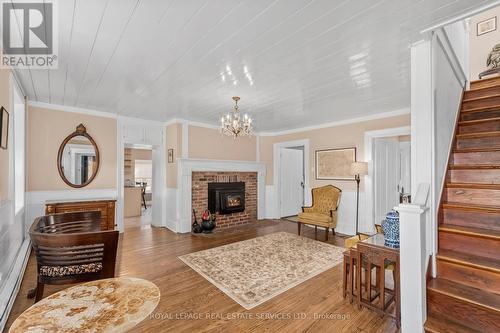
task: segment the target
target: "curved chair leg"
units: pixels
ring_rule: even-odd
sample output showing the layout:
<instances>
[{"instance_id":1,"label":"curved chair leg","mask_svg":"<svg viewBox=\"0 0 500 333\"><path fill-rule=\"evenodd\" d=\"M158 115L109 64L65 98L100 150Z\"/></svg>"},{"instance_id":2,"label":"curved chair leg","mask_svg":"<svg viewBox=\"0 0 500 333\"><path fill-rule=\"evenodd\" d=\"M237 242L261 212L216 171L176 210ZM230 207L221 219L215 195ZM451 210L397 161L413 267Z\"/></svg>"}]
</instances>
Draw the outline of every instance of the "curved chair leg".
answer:
<instances>
[{"instance_id":1,"label":"curved chair leg","mask_svg":"<svg viewBox=\"0 0 500 333\"><path fill-rule=\"evenodd\" d=\"M326 227L325 232L325 241L328 241L329 229L330 228Z\"/></svg>"},{"instance_id":2,"label":"curved chair leg","mask_svg":"<svg viewBox=\"0 0 500 333\"><path fill-rule=\"evenodd\" d=\"M44 288L44 284L39 282L37 283L36 294L35 303L42 299L43 297Z\"/></svg>"}]
</instances>

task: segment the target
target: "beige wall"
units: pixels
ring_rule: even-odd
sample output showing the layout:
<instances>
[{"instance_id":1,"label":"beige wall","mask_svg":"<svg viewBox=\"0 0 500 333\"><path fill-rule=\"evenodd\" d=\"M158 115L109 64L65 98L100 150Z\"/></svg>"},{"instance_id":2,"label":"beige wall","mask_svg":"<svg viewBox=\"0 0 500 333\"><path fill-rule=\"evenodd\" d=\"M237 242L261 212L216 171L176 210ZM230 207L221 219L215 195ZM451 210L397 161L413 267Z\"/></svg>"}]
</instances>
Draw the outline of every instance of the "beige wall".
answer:
<instances>
[{"instance_id":1,"label":"beige wall","mask_svg":"<svg viewBox=\"0 0 500 333\"><path fill-rule=\"evenodd\" d=\"M176 124L171 124L166 127L166 138L167 146L166 144L167 154L166 152L167 165L166 184L167 188L177 188L177 160L175 159L182 157L182 124L178 123L174 123ZM174 150L174 159L173 163L168 163L168 152L169 148Z\"/></svg>"},{"instance_id":2,"label":"beige wall","mask_svg":"<svg viewBox=\"0 0 500 333\"><path fill-rule=\"evenodd\" d=\"M352 124L320 129L307 131L284 135L276 136L264 136L260 138L260 161L266 163L267 175L266 184L270 185L273 184L273 145L276 143L297 140L306 139L310 140L309 172L310 186L315 187L329 184L333 184L343 189L355 189L355 181L336 181L316 180L314 169L315 151L322 149L350 147L357 147L357 160L364 161L364 135L365 131L377 130L410 125L410 114L395 117L373 120Z\"/></svg>"},{"instance_id":3,"label":"beige wall","mask_svg":"<svg viewBox=\"0 0 500 333\"><path fill-rule=\"evenodd\" d=\"M493 46L500 43L500 7L496 7L472 17L470 21L469 43L470 51L470 80L477 80L479 73L487 69L486 62L489 52L492 50ZM497 28L495 31L484 34L480 36L477 36L477 23L495 16L497 17Z\"/></svg>"},{"instance_id":4,"label":"beige wall","mask_svg":"<svg viewBox=\"0 0 500 333\"><path fill-rule=\"evenodd\" d=\"M241 137L236 139L220 134L220 130L195 126L189 126L189 158L211 159L222 160L231 160L254 161L256 160L256 140L255 136L249 137Z\"/></svg>"},{"instance_id":5,"label":"beige wall","mask_svg":"<svg viewBox=\"0 0 500 333\"><path fill-rule=\"evenodd\" d=\"M81 123L86 127L88 134L92 136L100 150L100 165L98 173L92 183L83 189L100 189L116 187L117 123L116 119L46 109L28 106L27 123L27 191L42 191L71 189L71 187L65 184L57 172L57 155L59 147L66 136L75 131L76 127Z\"/></svg>"},{"instance_id":6,"label":"beige wall","mask_svg":"<svg viewBox=\"0 0 500 333\"><path fill-rule=\"evenodd\" d=\"M11 142L8 142L8 148L7 150L0 148L0 201L4 200L9 198L9 172L10 164L9 151L11 148ZM0 106L2 106L9 112L10 118L9 123L12 119L12 110L10 110L11 101L10 100L11 95L10 86L10 70L2 69L0 72Z\"/></svg>"}]
</instances>

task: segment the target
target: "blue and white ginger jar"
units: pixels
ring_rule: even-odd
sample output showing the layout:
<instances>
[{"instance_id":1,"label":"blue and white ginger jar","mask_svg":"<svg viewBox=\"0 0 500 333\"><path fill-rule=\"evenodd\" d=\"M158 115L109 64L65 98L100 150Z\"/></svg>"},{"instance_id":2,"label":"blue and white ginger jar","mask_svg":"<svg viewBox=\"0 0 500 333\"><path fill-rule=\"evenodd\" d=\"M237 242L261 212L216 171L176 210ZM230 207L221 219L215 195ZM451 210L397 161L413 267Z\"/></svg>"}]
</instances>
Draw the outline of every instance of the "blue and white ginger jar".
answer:
<instances>
[{"instance_id":1,"label":"blue and white ginger jar","mask_svg":"<svg viewBox=\"0 0 500 333\"><path fill-rule=\"evenodd\" d=\"M400 248L400 231L399 218L399 214L396 210L392 210L386 214L386 219L382 222L382 227L384 235L385 242L385 246L393 248Z\"/></svg>"}]
</instances>

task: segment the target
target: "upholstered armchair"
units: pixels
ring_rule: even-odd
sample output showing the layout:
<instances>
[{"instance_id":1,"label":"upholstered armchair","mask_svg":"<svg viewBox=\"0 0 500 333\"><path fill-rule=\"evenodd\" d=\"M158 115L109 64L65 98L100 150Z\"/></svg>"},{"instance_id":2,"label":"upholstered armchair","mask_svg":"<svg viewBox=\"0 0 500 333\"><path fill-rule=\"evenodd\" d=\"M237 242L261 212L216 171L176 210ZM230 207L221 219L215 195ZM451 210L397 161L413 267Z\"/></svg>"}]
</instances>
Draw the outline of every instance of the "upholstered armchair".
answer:
<instances>
[{"instance_id":1,"label":"upholstered armchair","mask_svg":"<svg viewBox=\"0 0 500 333\"><path fill-rule=\"evenodd\" d=\"M325 228L325 241L329 240L328 239L329 230L331 227L333 235L335 235L335 228L337 224L337 213L340 201L342 190L332 185L328 185L321 187L312 189L312 206L302 208L303 212L298 215L298 234L300 235L302 224L315 225L315 235L317 235L317 226Z\"/></svg>"}]
</instances>

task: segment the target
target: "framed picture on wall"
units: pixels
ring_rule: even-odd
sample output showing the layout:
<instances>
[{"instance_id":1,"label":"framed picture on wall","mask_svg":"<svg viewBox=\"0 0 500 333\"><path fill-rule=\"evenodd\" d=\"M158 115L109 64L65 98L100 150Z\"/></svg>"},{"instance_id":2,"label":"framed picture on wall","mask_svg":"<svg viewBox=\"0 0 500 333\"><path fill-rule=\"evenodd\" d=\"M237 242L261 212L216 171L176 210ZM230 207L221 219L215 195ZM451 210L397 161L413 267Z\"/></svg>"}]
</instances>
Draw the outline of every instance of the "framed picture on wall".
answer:
<instances>
[{"instance_id":1,"label":"framed picture on wall","mask_svg":"<svg viewBox=\"0 0 500 333\"><path fill-rule=\"evenodd\" d=\"M496 30L497 26L497 18L496 16L477 23L477 36L479 36Z\"/></svg>"},{"instance_id":2,"label":"framed picture on wall","mask_svg":"<svg viewBox=\"0 0 500 333\"><path fill-rule=\"evenodd\" d=\"M167 153L168 159L168 163L173 163L174 161L174 153L173 149L168 149L168 155Z\"/></svg>"},{"instance_id":3,"label":"framed picture on wall","mask_svg":"<svg viewBox=\"0 0 500 333\"><path fill-rule=\"evenodd\" d=\"M7 149L8 141L9 118L9 114L6 109L2 106L0 110L0 148L5 149Z\"/></svg>"},{"instance_id":4,"label":"framed picture on wall","mask_svg":"<svg viewBox=\"0 0 500 333\"><path fill-rule=\"evenodd\" d=\"M316 180L355 180L353 175L350 174L351 163L356 161L356 147L350 147L348 148L317 150L315 153L315 160Z\"/></svg>"}]
</instances>

